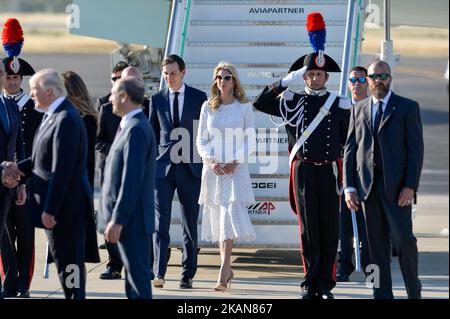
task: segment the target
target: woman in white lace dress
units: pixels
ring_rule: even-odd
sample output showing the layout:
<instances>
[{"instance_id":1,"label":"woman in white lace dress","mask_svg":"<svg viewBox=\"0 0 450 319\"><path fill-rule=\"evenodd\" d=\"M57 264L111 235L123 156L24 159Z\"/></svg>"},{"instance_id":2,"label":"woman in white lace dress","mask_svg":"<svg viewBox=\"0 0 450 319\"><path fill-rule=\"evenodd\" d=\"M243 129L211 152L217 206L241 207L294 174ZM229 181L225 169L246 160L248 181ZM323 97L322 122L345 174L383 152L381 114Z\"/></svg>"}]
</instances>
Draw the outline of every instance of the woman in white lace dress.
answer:
<instances>
[{"instance_id":1,"label":"woman in white lace dress","mask_svg":"<svg viewBox=\"0 0 450 319\"><path fill-rule=\"evenodd\" d=\"M213 289L221 291L228 289L234 274L231 268L231 254L234 241L250 241L255 239L255 232L248 214L247 206L252 204L255 200L247 164L254 153L256 140L255 136L253 108L246 97L245 92L239 80L235 66L222 61L215 69L210 99L203 104L196 143L198 151L204 163L199 204L203 205L202 228L202 239L219 243L221 259L221 266L217 286Z\"/></svg>"}]
</instances>

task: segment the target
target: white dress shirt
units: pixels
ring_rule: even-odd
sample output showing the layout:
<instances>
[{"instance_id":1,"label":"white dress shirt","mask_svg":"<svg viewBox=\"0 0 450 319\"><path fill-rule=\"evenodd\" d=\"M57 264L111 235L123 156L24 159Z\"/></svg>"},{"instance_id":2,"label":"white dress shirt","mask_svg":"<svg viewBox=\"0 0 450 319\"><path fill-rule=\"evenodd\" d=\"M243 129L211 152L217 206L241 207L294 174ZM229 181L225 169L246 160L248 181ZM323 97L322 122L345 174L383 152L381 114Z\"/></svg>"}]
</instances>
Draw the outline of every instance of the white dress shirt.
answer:
<instances>
[{"instance_id":1,"label":"white dress shirt","mask_svg":"<svg viewBox=\"0 0 450 319\"><path fill-rule=\"evenodd\" d=\"M180 124L181 122L181 121L184 104L185 85L184 82L182 86L177 92L179 93L178 98L179 118ZM172 120L174 119L173 115L174 113L173 108L174 108L173 104L174 106L175 91L172 91L169 87L169 94L170 110L172 118Z\"/></svg>"},{"instance_id":2,"label":"white dress shirt","mask_svg":"<svg viewBox=\"0 0 450 319\"><path fill-rule=\"evenodd\" d=\"M373 103L372 112L372 128L374 128L375 122L376 114L378 110L378 105L380 100L376 99L373 95L372 98L372 105ZM388 94L382 99L381 100L383 103L383 108L382 106L383 114L384 114L387 105L392 94L392 90L389 90Z\"/></svg>"},{"instance_id":3,"label":"white dress shirt","mask_svg":"<svg viewBox=\"0 0 450 319\"><path fill-rule=\"evenodd\" d=\"M51 116L57 109L62 103L66 98L65 96L62 96L53 101L44 115L45 120L41 122L40 128L42 128L48 121Z\"/></svg>"},{"instance_id":4,"label":"white dress shirt","mask_svg":"<svg viewBox=\"0 0 450 319\"><path fill-rule=\"evenodd\" d=\"M120 124L120 129L123 130L132 118L137 114L141 112L143 112L141 108L134 110L130 112L123 116L121 120L119 126Z\"/></svg>"}]
</instances>

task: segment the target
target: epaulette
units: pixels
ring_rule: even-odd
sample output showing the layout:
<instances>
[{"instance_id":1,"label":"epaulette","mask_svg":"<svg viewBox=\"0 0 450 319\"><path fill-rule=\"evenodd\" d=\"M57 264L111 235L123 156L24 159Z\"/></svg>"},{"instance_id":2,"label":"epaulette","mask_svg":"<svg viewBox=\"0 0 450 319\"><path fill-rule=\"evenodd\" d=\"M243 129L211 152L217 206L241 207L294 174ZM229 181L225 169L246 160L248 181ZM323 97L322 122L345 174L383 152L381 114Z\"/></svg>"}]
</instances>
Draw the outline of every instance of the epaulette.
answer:
<instances>
[{"instance_id":1,"label":"epaulette","mask_svg":"<svg viewBox=\"0 0 450 319\"><path fill-rule=\"evenodd\" d=\"M339 108L347 110L350 110L352 108L352 104L350 100L347 97L343 96L339 96L340 101L339 102Z\"/></svg>"}]
</instances>

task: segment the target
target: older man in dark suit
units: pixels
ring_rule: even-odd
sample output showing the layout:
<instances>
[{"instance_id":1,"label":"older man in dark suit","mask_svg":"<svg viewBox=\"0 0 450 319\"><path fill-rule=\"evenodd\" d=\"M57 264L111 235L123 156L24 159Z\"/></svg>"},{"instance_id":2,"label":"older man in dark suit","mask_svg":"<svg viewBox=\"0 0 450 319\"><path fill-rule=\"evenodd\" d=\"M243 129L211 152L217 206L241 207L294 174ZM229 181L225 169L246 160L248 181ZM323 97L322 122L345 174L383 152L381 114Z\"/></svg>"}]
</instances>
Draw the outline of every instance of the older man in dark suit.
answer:
<instances>
[{"instance_id":1,"label":"older man in dark suit","mask_svg":"<svg viewBox=\"0 0 450 319\"><path fill-rule=\"evenodd\" d=\"M7 99L0 95L0 163L7 161L14 161L15 157L20 160L24 158L24 152L22 131L19 111L15 103ZM11 202L14 196L14 193L17 192L17 198L16 203L22 205L25 203L26 197L26 193L25 184L20 185L17 191L13 189L9 189L6 187L16 187L18 178L17 174L12 181L8 181L4 180L5 185L0 184L0 238L2 238L3 234L6 217L10 208ZM6 71L4 65L0 60L0 92L2 92L6 77ZM1 291L0 298L6 297L10 297L9 292L5 291ZM0 289L2 285L0 281Z\"/></svg>"},{"instance_id":2,"label":"older man in dark suit","mask_svg":"<svg viewBox=\"0 0 450 319\"><path fill-rule=\"evenodd\" d=\"M51 69L47 69L37 72L30 80L30 87L31 95L37 107L45 111L44 117L34 140L32 157L18 164L20 170L27 176L31 176L30 184L30 197L28 207L36 227L45 227L48 239L50 252L55 262L62 287L66 298L72 298L81 299L85 298L85 269L84 262L99 262L96 237L86 232L92 229L95 234L93 214L92 195L92 189L88 180L86 167L87 155L87 142L86 131L80 115L73 105L64 97L64 87L57 72Z\"/></svg>"},{"instance_id":3,"label":"older man in dark suit","mask_svg":"<svg viewBox=\"0 0 450 319\"><path fill-rule=\"evenodd\" d=\"M412 202L419 185L424 153L423 133L419 106L416 102L397 95L391 89L392 76L390 67L385 61L377 61L368 68L369 88L373 96L362 101L353 107L344 158L344 179L346 203L349 208L357 210L361 199L366 219L371 262L379 267L379 288L374 284L374 298L379 299L393 299L390 265L391 257L391 242L398 253L400 265L409 299L417 299L421 297L421 285L418 275L418 257L417 242L413 232L411 213L412 213Z\"/></svg>"},{"instance_id":4,"label":"older man in dark suit","mask_svg":"<svg viewBox=\"0 0 450 319\"><path fill-rule=\"evenodd\" d=\"M117 132L121 118L115 114L114 115L112 104L109 100L108 102L100 106L99 124L96 139L96 149L98 152L98 159L99 167L101 171L101 175L100 179L102 184L104 177L104 170L106 159ZM100 274L100 279L109 280L121 279L121 273L123 265L121 259L118 244L105 242L106 247L109 255L109 261L106 266L106 270ZM142 73L135 67L130 66L120 70L119 80L123 76L124 78L129 76L134 77L143 83L144 83ZM144 98L142 109L147 119L149 115L149 106L150 102L148 98ZM118 66L123 65L119 63ZM106 96L109 98L110 94Z\"/></svg>"},{"instance_id":5,"label":"older man in dark suit","mask_svg":"<svg viewBox=\"0 0 450 319\"><path fill-rule=\"evenodd\" d=\"M156 145L153 132L142 110L142 104L144 100L144 85L135 78L128 77L120 80L113 87L110 99L112 103L114 114L121 117L119 128L106 161L98 224L99 230L104 232L108 243L118 243L121 258L126 271L126 294L129 299L151 299L151 263L150 252L154 227L154 197Z\"/></svg>"}]
</instances>

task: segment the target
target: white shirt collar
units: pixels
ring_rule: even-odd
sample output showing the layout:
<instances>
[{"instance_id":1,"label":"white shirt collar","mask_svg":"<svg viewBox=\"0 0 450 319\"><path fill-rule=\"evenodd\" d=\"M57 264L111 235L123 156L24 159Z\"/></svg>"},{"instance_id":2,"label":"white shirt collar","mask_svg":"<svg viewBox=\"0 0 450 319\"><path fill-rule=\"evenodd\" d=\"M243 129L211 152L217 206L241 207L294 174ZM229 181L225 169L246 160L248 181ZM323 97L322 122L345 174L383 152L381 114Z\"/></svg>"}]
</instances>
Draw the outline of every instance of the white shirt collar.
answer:
<instances>
[{"instance_id":1,"label":"white shirt collar","mask_svg":"<svg viewBox=\"0 0 450 319\"><path fill-rule=\"evenodd\" d=\"M183 95L185 91L185 85L183 82L183 85L181 87L178 91L174 91L169 88L169 92L170 94L174 94L176 92L180 93L180 95Z\"/></svg>"},{"instance_id":2,"label":"white shirt collar","mask_svg":"<svg viewBox=\"0 0 450 319\"><path fill-rule=\"evenodd\" d=\"M137 114L141 112L143 112L141 108L138 108L128 113L122 117L120 124L120 128L123 130L132 118Z\"/></svg>"},{"instance_id":3,"label":"white shirt collar","mask_svg":"<svg viewBox=\"0 0 450 319\"><path fill-rule=\"evenodd\" d=\"M56 100L52 102L48 109L45 113L49 116L48 117L52 115L62 103L65 99L66 97L64 96L62 96L56 99Z\"/></svg>"},{"instance_id":4,"label":"white shirt collar","mask_svg":"<svg viewBox=\"0 0 450 319\"><path fill-rule=\"evenodd\" d=\"M381 100L383 103L383 109L385 109L392 94L392 90L390 89L387 95ZM372 98L373 105L377 104L379 101L380 100L376 99L373 95Z\"/></svg>"}]
</instances>

